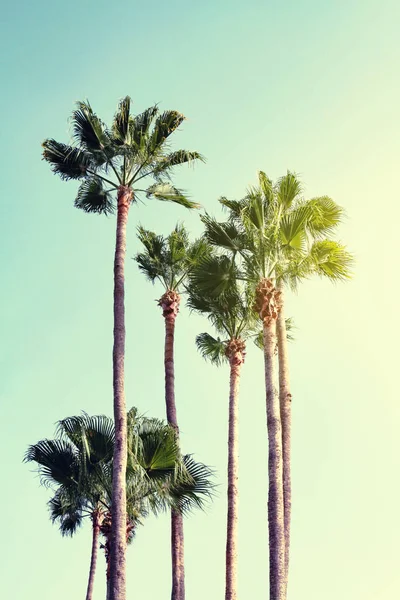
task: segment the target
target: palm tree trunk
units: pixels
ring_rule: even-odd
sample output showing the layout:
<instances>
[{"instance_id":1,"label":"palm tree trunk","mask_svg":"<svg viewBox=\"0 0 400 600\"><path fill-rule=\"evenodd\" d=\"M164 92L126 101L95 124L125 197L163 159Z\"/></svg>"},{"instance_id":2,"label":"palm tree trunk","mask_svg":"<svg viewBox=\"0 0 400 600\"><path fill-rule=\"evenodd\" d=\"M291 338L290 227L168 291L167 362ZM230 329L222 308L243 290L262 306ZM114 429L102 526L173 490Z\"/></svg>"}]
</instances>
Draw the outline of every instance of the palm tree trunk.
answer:
<instances>
[{"instance_id":1,"label":"palm tree trunk","mask_svg":"<svg viewBox=\"0 0 400 600\"><path fill-rule=\"evenodd\" d=\"M265 320L263 324L264 344L265 374L267 421L269 448L269 462L268 466L269 476L268 516L269 528L270 576L270 600L285 600L285 547L284 524L283 479L282 446L282 434L280 416L279 400L275 384L275 372L274 357L276 337L275 330L275 319L269 323Z\"/></svg>"},{"instance_id":2,"label":"palm tree trunk","mask_svg":"<svg viewBox=\"0 0 400 600\"><path fill-rule=\"evenodd\" d=\"M132 198L132 191L128 188L121 186L118 191L117 223L114 268L114 332L113 365L114 412L115 432L115 440L113 464L112 515L110 570L110 600L126 600L126 476L127 454L127 418L124 385L125 326L125 316L124 299L125 291L124 272L126 248L126 228L129 209Z\"/></svg>"},{"instance_id":3,"label":"palm tree trunk","mask_svg":"<svg viewBox=\"0 0 400 600\"><path fill-rule=\"evenodd\" d=\"M278 357L279 361L279 392L280 410L282 429L283 474L284 512L285 546L285 574L286 586L288 581L289 556L290 546L291 504L291 406L292 396L290 390L289 365L287 345L287 336L284 309L283 282L279 282L278 287L280 294L281 308L277 320Z\"/></svg>"},{"instance_id":4,"label":"palm tree trunk","mask_svg":"<svg viewBox=\"0 0 400 600\"><path fill-rule=\"evenodd\" d=\"M280 294L275 288L271 279L267 278L261 280L256 289L256 296L255 307L263 323L264 356L265 368L266 403L269 455L268 465L269 479L268 513L269 535L270 596L270 600L285 600L286 591L285 578L285 547L284 524L283 479L282 440L282 431L280 413L279 399L275 385L275 370L276 322L280 307Z\"/></svg>"},{"instance_id":5,"label":"palm tree trunk","mask_svg":"<svg viewBox=\"0 0 400 600\"><path fill-rule=\"evenodd\" d=\"M244 361L244 343L240 340L231 340L227 348L227 353L230 363L230 378L228 440L228 482L227 499L228 503L227 520L226 561L226 577L225 600L236 600L237 596L237 541L238 519L238 412L239 390L240 375L241 367ZM237 343L241 344L240 350Z\"/></svg>"},{"instance_id":6,"label":"palm tree trunk","mask_svg":"<svg viewBox=\"0 0 400 600\"><path fill-rule=\"evenodd\" d=\"M92 600L93 594L94 583L94 579L96 568L98 552L98 547L100 528L100 518L99 511L96 510L93 514L92 519L92 540L91 559L89 575L86 598L86 600Z\"/></svg>"},{"instance_id":7,"label":"palm tree trunk","mask_svg":"<svg viewBox=\"0 0 400 600\"><path fill-rule=\"evenodd\" d=\"M172 290L168 290L159 300L159 304L162 308L165 321L165 335L164 358L165 380L165 395L167 419L168 423L173 426L179 439L179 429L178 425L175 398L174 353L174 341L175 323L177 315L179 311L180 297L178 293ZM184 544L183 517L178 511L171 510L171 546L172 568L172 581L171 600L185 600Z\"/></svg>"}]
</instances>

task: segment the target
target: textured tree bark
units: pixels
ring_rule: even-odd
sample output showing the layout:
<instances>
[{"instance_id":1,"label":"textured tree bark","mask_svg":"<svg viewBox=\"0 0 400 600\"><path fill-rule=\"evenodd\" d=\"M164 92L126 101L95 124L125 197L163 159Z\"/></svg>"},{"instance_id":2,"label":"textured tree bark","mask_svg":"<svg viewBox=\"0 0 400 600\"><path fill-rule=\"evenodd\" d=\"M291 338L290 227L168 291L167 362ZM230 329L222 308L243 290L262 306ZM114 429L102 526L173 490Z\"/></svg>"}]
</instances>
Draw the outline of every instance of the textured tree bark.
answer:
<instances>
[{"instance_id":1,"label":"textured tree bark","mask_svg":"<svg viewBox=\"0 0 400 600\"><path fill-rule=\"evenodd\" d=\"M92 518L92 540L91 559L89 575L86 598L86 600L92 600L93 594L94 584L94 580L97 562L100 525L100 516L99 511L94 511Z\"/></svg>"},{"instance_id":2,"label":"textured tree bark","mask_svg":"<svg viewBox=\"0 0 400 600\"><path fill-rule=\"evenodd\" d=\"M284 512L285 546L285 578L287 587L288 581L290 543L291 507L291 437L292 397L290 389L289 361L288 357L287 338L284 310L284 287L282 281L278 285L278 289L281 295L280 298L281 307L278 315L277 322L278 355L279 363L279 394L282 429L283 474Z\"/></svg>"},{"instance_id":3,"label":"textured tree bark","mask_svg":"<svg viewBox=\"0 0 400 600\"><path fill-rule=\"evenodd\" d=\"M270 600L285 600L286 589L285 580L285 547L284 524L283 479L282 444L282 434L279 399L275 384L275 363L274 359L276 344L276 321L280 306L280 294L274 287L273 282L269 279L264 279L257 285L255 308L258 312L263 323L264 356L265 370L266 402L269 455L268 465L269 479L268 513L269 533Z\"/></svg>"},{"instance_id":4,"label":"textured tree bark","mask_svg":"<svg viewBox=\"0 0 400 600\"><path fill-rule=\"evenodd\" d=\"M179 431L176 408L175 397L174 354L174 343L175 323L177 315L179 311L180 297L178 293L172 290L169 290L160 298L159 303L163 311L163 315L165 322L165 337L164 358L165 380L165 395L167 419L168 423L173 426L179 439ZM171 600L185 600L184 544L183 517L179 512L171 510L171 547L172 569L172 581Z\"/></svg>"},{"instance_id":5,"label":"textured tree bark","mask_svg":"<svg viewBox=\"0 0 400 600\"><path fill-rule=\"evenodd\" d=\"M114 332L113 365L114 414L115 430L115 440L113 464L112 521L110 567L110 600L126 600L126 476L127 454L127 418L124 385L125 326L125 315L124 298L125 292L124 269L126 249L126 228L129 209L132 198L132 192L129 188L121 186L118 191L117 223L114 268Z\"/></svg>"},{"instance_id":6,"label":"textured tree bark","mask_svg":"<svg viewBox=\"0 0 400 600\"><path fill-rule=\"evenodd\" d=\"M237 541L238 519L238 410L240 375L242 365L244 361L245 351L245 343L241 340L231 340L228 345L226 353L230 363L229 419L228 424L228 480L227 501L228 505L227 518L226 561L226 575L225 600L236 600L237 596Z\"/></svg>"}]
</instances>

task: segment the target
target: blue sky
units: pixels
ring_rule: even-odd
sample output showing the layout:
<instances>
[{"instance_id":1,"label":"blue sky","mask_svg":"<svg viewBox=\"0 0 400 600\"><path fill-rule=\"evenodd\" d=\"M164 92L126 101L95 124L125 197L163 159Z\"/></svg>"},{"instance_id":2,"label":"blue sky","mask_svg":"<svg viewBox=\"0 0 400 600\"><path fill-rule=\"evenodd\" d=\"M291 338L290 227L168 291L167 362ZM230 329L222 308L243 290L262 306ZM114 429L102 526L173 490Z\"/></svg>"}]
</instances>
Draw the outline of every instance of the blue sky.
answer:
<instances>
[{"instance_id":1,"label":"blue sky","mask_svg":"<svg viewBox=\"0 0 400 600\"><path fill-rule=\"evenodd\" d=\"M297 324L296 339L290 350L293 395L293 528L289 600L355 600L391 600L400 594L398 567L399 426L400 422L396 374L398 367L398 226L400 215L397 186L399 147L398 6L394 1L270 2L152 2L40 2L20 2L3 9L1 29L2 137L0 224L1 228L0 413L4 484L1 498L3 542L0 551L5 598L65 599L84 594L89 563L90 532L87 526L72 540L63 539L49 521L45 505L48 494L21 459L28 444L53 434L55 421L83 410L92 413L112 413L112 268L115 219L86 215L72 208L76 184L60 182L41 160L41 142L47 137L69 141L68 120L76 100L88 98L104 120L110 120L119 99L129 93L137 113L155 102L181 111L189 118L174 140L178 147L198 150L208 158L205 165L176 172L176 182L208 211L219 216L218 196L240 197L261 168L274 179L291 169L302 175L308 197L327 194L346 208L348 217L339 234L356 256L356 274L351 283L334 287L323 281L309 282L289 302L288 311ZM187 597L192 600L223 597L224 569L228 371L207 366L195 351L194 337L208 325L182 307L177 326L176 370L178 412L185 450L218 470L219 496L206 514L195 514L186 525ZM202 232L198 215L177 207L152 202L132 208L128 231L126 401L151 415L164 417L162 357L163 322L155 301L162 293L145 281L130 258L138 249L134 228L140 223L166 235L180 219L195 236ZM249 349L241 384L240 427L240 518L239 597L267 596L267 454L262 356L256 349ZM128 597L169 598L168 518L149 519L128 551ZM94 598L104 597L104 561L100 558Z\"/></svg>"}]
</instances>

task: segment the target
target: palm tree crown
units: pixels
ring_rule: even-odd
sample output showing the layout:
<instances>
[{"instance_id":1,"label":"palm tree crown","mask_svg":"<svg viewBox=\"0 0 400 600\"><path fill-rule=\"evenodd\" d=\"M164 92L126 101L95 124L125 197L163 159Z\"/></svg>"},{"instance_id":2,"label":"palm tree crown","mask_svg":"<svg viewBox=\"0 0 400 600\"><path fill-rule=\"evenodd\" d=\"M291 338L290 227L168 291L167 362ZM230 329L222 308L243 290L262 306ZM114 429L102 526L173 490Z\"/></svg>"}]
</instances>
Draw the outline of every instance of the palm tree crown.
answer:
<instances>
[{"instance_id":1,"label":"palm tree crown","mask_svg":"<svg viewBox=\"0 0 400 600\"><path fill-rule=\"evenodd\" d=\"M132 193L131 202L137 202L141 195L150 198L175 202L189 208L198 206L189 200L184 193L171 184L171 170L178 165L204 159L198 152L182 150L170 151L169 142L170 135L175 132L186 118L180 113L171 109L161 113L156 105L135 116L131 114L131 100L126 96L120 103L110 129L106 126L94 112L89 102L78 102L71 119L73 140L73 145L61 143L53 139L46 139L43 144L43 158L52 165L52 170L64 180L76 179L82 182L78 190L74 206L88 212L107 214L114 212L116 206L113 192L121 187L130 189ZM153 180L152 184L142 185L149 178Z\"/></svg>"}]
</instances>

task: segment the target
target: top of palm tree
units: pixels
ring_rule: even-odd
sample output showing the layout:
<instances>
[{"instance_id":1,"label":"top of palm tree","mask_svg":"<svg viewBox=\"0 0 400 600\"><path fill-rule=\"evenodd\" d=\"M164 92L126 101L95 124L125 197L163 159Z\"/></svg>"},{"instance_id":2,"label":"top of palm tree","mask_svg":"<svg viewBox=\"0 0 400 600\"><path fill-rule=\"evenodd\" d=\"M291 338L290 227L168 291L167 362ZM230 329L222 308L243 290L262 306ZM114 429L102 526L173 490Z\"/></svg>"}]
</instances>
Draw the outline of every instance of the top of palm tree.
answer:
<instances>
[{"instance_id":1,"label":"top of palm tree","mask_svg":"<svg viewBox=\"0 0 400 600\"><path fill-rule=\"evenodd\" d=\"M326 238L335 231L343 219L344 211L328 195L305 200L302 195L302 185L297 175L289 172L274 184L261 170L258 175L258 186L251 187L244 198L238 201L221 198L220 202L224 208L228 210L228 221L219 222L208 214L201 217L205 227L205 236L208 242L222 251L229 251L237 260L240 276L254 284L262 278L271 277L282 278L296 288L298 280L316 273L327 277L334 281L349 278L352 261L352 256L341 243ZM226 277L219 282L222 287L227 285ZM218 283L214 277L214 286Z\"/></svg>"},{"instance_id":2,"label":"top of palm tree","mask_svg":"<svg viewBox=\"0 0 400 600\"><path fill-rule=\"evenodd\" d=\"M135 258L139 268L152 283L159 281L165 289L180 292L189 274L193 269L210 251L210 247L203 236L191 243L187 231L183 224L178 223L168 236L159 235L142 227L138 227L138 238L144 247L143 251L137 254Z\"/></svg>"},{"instance_id":3,"label":"top of palm tree","mask_svg":"<svg viewBox=\"0 0 400 600\"><path fill-rule=\"evenodd\" d=\"M95 113L88 101L78 103L71 117L73 145L64 144L53 139L46 139L43 144L43 157L51 165L53 172L57 174L64 180L76 179L81 181L74 206L88 212L108 214L115 210L115 199L113 192L122 187L128 188L133 192L132 201L137 202L140 196L175 202L189 208L197 208L197 204L189 200L185 194L171 183L171 177L174 166L205 159L198 152L183 150L170 150L170 137L179 127L186 118L176 110L167 110L161 113L157 104L136 115L131 114L131 101L128 96L120 101L111 126L107 127Z\"/></svg>"},{"instance_id":4,"label":"top of palm tree","mask_svg":"<svg viewBox=\"0 0 400 600\"><path fill-rule=\"evenodd\" d=\"M52 521L59 523L62 535L73 535L84 519L100 508L103 512L111 510L112 488L112 465L114 434L113 420L103 416L89 416L84 413L78 416L69 417L58 422L56 440L42 440L28 448L24 458L25 462L35 462L43 485L51 487L55 493L48 503ZM205 498L212 496L211 470L206 466L181 456L175 432L171 426L160 420L138 416L136 409L131 409L128 414L127 514L130 520L139 523L150 511L156 513L172 505L186 512L195 506L202 506Z\"/></svg>"}]
</instances>

